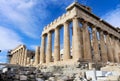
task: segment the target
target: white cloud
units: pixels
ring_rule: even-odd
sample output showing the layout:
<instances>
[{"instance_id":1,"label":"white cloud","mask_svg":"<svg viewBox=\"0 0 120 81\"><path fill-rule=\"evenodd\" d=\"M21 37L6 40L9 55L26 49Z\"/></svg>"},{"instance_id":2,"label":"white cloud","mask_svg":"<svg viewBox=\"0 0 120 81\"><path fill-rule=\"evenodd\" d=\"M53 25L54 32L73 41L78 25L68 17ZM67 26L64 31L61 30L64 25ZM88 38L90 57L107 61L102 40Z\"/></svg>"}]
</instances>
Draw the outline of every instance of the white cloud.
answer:
<instances>
[{"instance_id":1,"label":"white cloud","mask_svg":"<svg viewBox=\"0 0 120 81\"><path fill-rule=\"evenodd\" d=\"M32 13L32 10L31 10L34 6L35 5L35 1L31 0L10 0L12 1L6 0L0 0L0 12L1 16L4 16L7 20L15 25L16 29L20 30L20 31L29 36L34 38L38 37L36 35L39 27L34 23L37 21L34 21L34 17L35 18Z\"/></svg>"},{"instance_id":2,"label":"white cloud","mask_svg":"<svg viewBox=\"0 0 120 81\"><path fill-rule=\"evenodd\" d=\"M114 10L112 10L105 14L102 18L104 19L111 24L116 27L119 27L120 29L120 6L119 6Z\"/></svg>"},{"instance_id":3,"label":"white cloud","mask_svg":"<svg viewBox=\"0 0 120 81\"><path fill-rule=\"evenodd\" d=\"M40 26L36 23L42 23L41 21L45 19L49 15L49 11L47 10L48 4L54 4L58 5L59 3L59 5L63 4L61 5L65 5L69 2L66 0L61 0L61 2L60 3L56 0L44 1L46 0L0 0L0 16L4 17L9 22L15 25L16 29L20 30L23 33L30 37L35 38L39 38L40 28Z\"/></svg>"},{"instance_id":4,"label":"white cloud","mask_svg":"<svg viewBox=\"0 0 120 81\"><path fill-rule=\"evenodd\" d=\"M17 46L20 44L22 44L21 38L13 31L4 27L0 26L0 50L4 51L15 48Z\"/></svg>"}]
</instances>

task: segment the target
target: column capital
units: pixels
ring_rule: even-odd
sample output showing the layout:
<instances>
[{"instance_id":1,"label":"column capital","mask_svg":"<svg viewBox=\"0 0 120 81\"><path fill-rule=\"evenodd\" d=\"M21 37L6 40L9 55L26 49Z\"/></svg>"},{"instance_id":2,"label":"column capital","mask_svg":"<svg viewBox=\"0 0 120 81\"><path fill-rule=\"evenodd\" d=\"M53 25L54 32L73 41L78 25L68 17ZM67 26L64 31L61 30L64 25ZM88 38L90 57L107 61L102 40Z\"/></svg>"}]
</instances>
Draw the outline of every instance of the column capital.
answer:
<instances>
[{"instance_id":1,"label":"column capital","mask_svg":"<svg viewBox=\"0 0 120 81\"><path fill-rule=\"evenodd\" d=\"M106 31L103 32L105 33L103 34L108 35L108 32Z\"/></svg>"},{"instance_id":2,"label":"column capital","mask_svg":"<svg viewBox=\"0 0 120 81\"><path fill-rule=\"evenodd\" d=\"M73 21L74 19L78 19L79 21L79 17L73 17Z\"/></svg>"},{"instance_id":3,"label":"column capital","mask_svg":"<svg viewBox=\"0 0 120 81\"><path fill-rule=\"evenodd\" d=\"M50 32L52 31L49 31L48 30L47 35L52 33Z\"/></svg>"},{"instance_id":4,"label":"column capital","mask_svg":"<svg viewBox=\"0 0 120 81\"><path fill-rule=\"evenodd\" d=\"M97 29L93 24L92 29L93 31L97 31Z\"/></svg>"},{"instance_id":5,"label":"column capital","mask_svg":"<svg viewBox=\"0 0 120 81\"><path fill-rule=\"evenodd\" d=\"M115 37L111 34L108 35L112 38L113 38Z\"/></svg>"},{"instance_id":6,"label":"column capital","mask_svg":"<svg viewBox=\"0 0 120 81\"><path fill-rule=\"evenodd\" d=\"M92 24L91 25L92 30L94 28L96 28L96 26Z\"/></svg>"},{"instance_id":7,"label":"column capital","mask_svg":"<svg viewBox=\"0 0 120 81\"><path fill-rule=\"evenodd\" d=\"M63 25L68 24L70 23L67 21L66 20L63 24Z\"/></svg>"},{"instance_id":8,"label":"column capital","mask_svg":"<svg viewBox=\"0 0 120 81\"><path fill-rule=\"evenodd\" d=\"M83 19L81 19L81 23L84 24L88 24L89 22L87 20Z\"/></svg>"}]
</instances>

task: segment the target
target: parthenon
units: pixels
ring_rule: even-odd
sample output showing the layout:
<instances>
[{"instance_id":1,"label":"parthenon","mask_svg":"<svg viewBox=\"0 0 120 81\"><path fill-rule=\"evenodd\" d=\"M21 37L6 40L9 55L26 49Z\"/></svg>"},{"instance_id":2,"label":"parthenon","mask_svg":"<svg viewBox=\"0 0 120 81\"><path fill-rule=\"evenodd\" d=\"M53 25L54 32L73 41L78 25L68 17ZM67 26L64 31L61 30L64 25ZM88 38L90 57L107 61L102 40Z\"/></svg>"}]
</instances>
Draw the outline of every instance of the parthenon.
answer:
<instances>
[{"instance_id":1,"label":"parthenon","mask_svg":"<svg viewBox=\"0 0 120 81\"><path fill-rule=\"evenodd\" d=\"M57 19L50 24L45 27L42 33L41 51L40 54L40 62L43 63L48 63L52 62L52 44L53 46L51 39L52 41L52 33L55 33L54 40L54 62L59 61L60 61L60 28L63 27L64 29L64 38L63 36L64 42L64 46L63 62L71 60L76 61L80 60L81 61L91 61L96 60L94 61L108 62L106 61L115 62L119 62L120 56L119 58L120 52L120 34L117 29L116 29L112 26L103 20L99 18L93 14L92 13L90 8L82 5L78 3L74 3L72 4L65 9L67 9L67 13L62 15L62 16ZM72 53L71 55L70 52L70 31L69 24L72 23L73 23L72 30ZM45 38L47 37L48 38L47 43L47 45L45 44L46 42ZM72 55L73 58L70 58L71 56ZM47 47L44 46L46 45Z\"/></svg>"},{"instance_id":2,"label":"parthenon","mask_svg":"<svg viewBox=\"0 0 120 81\"><path fill-rule=\"evenodd\" d=\"M109 61L110 62L120 63L120 29L114 27L105 21L93 14L90 8L86 6L80 4L76 2L74 2L66 8L67 12L61 16L57 19L56 19L45 27L44 28L41 37L41 46L36 48L36 51L33 65L58 64L71 64L80 61L80 62L84 61L89 62L101 62L105 63ZM10 63L14 63L14 62L22 65L26 65L25 62L26 59L27 61L25 48L23 48L23 53L20 58L20 56L15 56L18 58L14 59L14 55L12 58L10 62ZM63 56L61 56L60 50L60 29L63 27L63 51ZM72 38L72 42L70 44L70 38ZM21 59L23 59L21 61L17 61ZM70 28L71 24L73 26ZM70 34L70 33L72 33L71 37ZM54 36L54 41L53 38L53 34ZM60 59L62 58L63 60ZM54 50L53 48L54 46Z\"/></svg>"}]
</instances>

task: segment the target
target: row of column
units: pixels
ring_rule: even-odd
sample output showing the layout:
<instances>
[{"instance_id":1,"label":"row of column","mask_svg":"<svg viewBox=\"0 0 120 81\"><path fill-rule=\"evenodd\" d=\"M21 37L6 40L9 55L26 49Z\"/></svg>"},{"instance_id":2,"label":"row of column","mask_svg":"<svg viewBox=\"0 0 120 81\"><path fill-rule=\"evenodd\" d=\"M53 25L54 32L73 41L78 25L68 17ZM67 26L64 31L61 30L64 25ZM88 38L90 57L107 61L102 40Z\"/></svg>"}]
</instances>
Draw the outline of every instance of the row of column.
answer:
<instances>
[{"instance_id":1,"label":"row of column","mask_svg":"<svg viewBox=\"0 0 120 81\"><path fill-rule=\"evenodd\" d=\"M83 25L83 40L83 46L81 45L80 41L81 39L79 29L79 22L78 18L74 17L72 21L73 21L73 28L72 45L72 49L73 59L75 60L79 60L96 61L101 61L105 62L109 61L114 62L114 61L119 62L119 55L120 51L117 50L120 50L120 47L118 43L120 43L119 40L120 39L112 38L110 40L110 35L106 33L106 35L103 30L99 30L100 34L99 38L101 39L99 41L98 39L97 32L97 27L96 27L92 25L92 39L91 41L90 36L88 29L88 22L84 21L82 21ZM47 48L46 57L45 54L45 37L46 36L42 35L41 47L40 58L40 62L43 63L48 63L52 61L52 33L50 32L47 33L48 37ZM64 52L63 61L66 60L70 59L70 38L69 33L70 35L69 28L69 24L70 23L66 22L62 25L64 25ZM55 28L55 32L54 49L54 61L60 61L60 35L59 28L57 27ZM82 51L83 50L83 54L82 54L81 50ZM82 47L84 48L82 49L81 49ZM114 45L113 43L114 41ZM91 42L92 41L92 44Z\"/></svg>"},{"instance_id":2,"label":"row of column","mask_svg":"<svg viewBox=\"0 0 120 81\"><path fill-rule=\"evenodd\" d=\"M73 40L72 44L73 42L72 46L73 58L75 60L84 59L82 58L81 49L81 45L79 41L80 41L80 37L79 33L81 32L78 31L79 27L79 20L76 18L74 18L73 21ZM52 61L52 39L51 32L48 32L48 41L47 45L46 60L45 57L45 37L43 34L42 38L41 47L40 58L40 62L43 63L45 62L45 59L47 63ZM69 24L70 23L66 22L62 25L64 25L64 53L63 60L67 60L70 59L70 38L69 33L70 35L69 28ZM55 33L54 48L54 61L60 61L60 35L59 28L57 28L55 29ZM85 58L87 59L91 59L91 54L86 52L85 55L86 53ZM88 32L88 30L85 34L87 35L84 36L86 36L85 39L87 39L90 37L86 34L90 34ZM84 50L89 49L90 49L90 45L89 47L86 46ZM86 44L86 43L83 45L88 45L89 43ZM85 27L88 25L84 24ZM87 29L88 28L85 28L85 32ZM90 41L89 39L88 42Z\"/></svg>"},{"instance_id":3,"label":"row of column","mask_svg":"<svg viewBox=\"0 0 120 81\"><path fill-rule=\"evenodd\" d=\"M22 48L16 51L16 52L12 54L11 61L10 63L13 64L25 65L26 63L26 58L27 56L26 51L28 51L24 48Z\"/></svg>"},{"instance_id":4,"label":"row of column","mask_svg":"<svg viewBox=\"0 0 120 81\"><path fill-rule=\"evenodd\" d=\"M119 56L120 54L120 42L118 38L114 37L114 36L109 34L109 33L102 31L104 30L98 29L97 31L97 27L93 26L92 27L92 36L93 36L92 40L93 46L92 45L93 49L93 55L94 53L93 57L93 61L98 62L100 61L105 62L110 61L111 62L115 62L119 63L120 61L119 62L120 58ZM99 32L99 36L98 35L97 32ZM98 36L99 38L99 39L98 41Z\"/></svg>"}]
</instances>

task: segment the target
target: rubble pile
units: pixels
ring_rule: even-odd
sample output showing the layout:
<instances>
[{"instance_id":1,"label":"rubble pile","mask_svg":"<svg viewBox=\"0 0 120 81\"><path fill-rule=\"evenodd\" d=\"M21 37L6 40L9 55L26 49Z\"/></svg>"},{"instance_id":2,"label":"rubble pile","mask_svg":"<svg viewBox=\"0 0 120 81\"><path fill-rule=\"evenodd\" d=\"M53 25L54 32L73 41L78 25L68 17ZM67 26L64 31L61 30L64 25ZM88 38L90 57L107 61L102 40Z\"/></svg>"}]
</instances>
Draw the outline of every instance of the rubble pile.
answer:
<instances>
[{"instance_id":1,"label":"rubble pile","mask_svg":"<svg viewBox=\"0 0 120 81\"><path fill-rule=\"evenodd\" d=\"M11 69L9 67L7 71L5 71L1 72L0 77L0 81L86 81L88 80L83 77L85 77L84 72L76 73L72 72L67 74L68 73L63 73L65 72L61 70L61 73L60 70L58 68L61 68L56 66L55 68L57 68L58 70L58 71L55 69L56 72L43 72L37 68L33 67L15 67ZM53 67L52 68L53 70ZM78 68L77 69L78 71Z\"/></svg>"},{"instance_id":2,"label":"rubble pile","mask_svg":"<svg viewBox=\"0 0 120 81\"><path fill-rule=\"evenodd\" d=\"M20 67L22 66L14 67L7 67L7 71L6 68L2 70L0 70L0 81L120 81L120 68L119 64L111 63L107 64L106 66L102 67L101 66L101 70L98 70L94 68L90 69L88 69L88 67L85 63L84 65L82 64L74 65L74 67L72 66L63 66L65 67L59 66L42 67L39 68L37 67L38 68L32 67Z\"/></svg>"}]
</instances>

